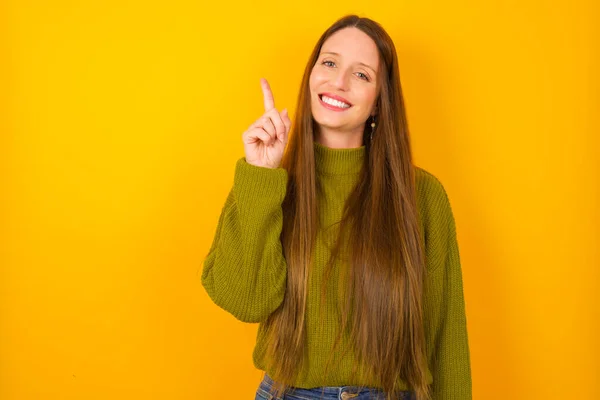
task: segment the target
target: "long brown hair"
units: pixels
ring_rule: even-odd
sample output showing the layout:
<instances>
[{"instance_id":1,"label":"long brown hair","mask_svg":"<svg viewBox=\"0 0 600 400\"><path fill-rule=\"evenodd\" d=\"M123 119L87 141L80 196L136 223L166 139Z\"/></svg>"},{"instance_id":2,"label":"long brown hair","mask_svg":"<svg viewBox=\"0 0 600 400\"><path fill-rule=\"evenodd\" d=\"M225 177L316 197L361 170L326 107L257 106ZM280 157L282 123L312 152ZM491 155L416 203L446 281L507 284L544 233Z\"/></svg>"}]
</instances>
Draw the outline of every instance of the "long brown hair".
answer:
<instances>
[{"instance_id":1,"label":"long brown hair","mask_svg":"<svg viewBox=\"0 0 600 400\"><path fill-rule=\"evenodd\" d=\"M427 368L422 309L422 299L425 271L425 255L417 210L414 169L396 51L392 39L377 22L352 14L341 18L325 31L318 41L305 68L297 104L296 115L281 166L288 171L288 184L286 196L282 205L284 218L281 239L287 266L287 288L283 303L265 322L268 341L266 356L268 368L274 381L274 392L277 397L293 384L305 357L305 316L309 274L312 262L312 252L319 226L317 200L320 189L315 170L314 133L317 128L311 112L309 77L326 39L339 30L350 27L358 28L373 39L378 48L380 60L378 78L377 125L371 143L369 119L365 124L363 140L366 152L359 180L345 204L339 227L339 234L328 263L321 292L321 308L334 260L339 254L341 246L349 255L347 276L340 277L342 317L341 326L330 359L344 331L348 331L363 373L375 380L387 394L387 399L398 398L398 378L407 382L420 400L430 399L430 390L426 382Z\"/></svg>"}]
</instances>

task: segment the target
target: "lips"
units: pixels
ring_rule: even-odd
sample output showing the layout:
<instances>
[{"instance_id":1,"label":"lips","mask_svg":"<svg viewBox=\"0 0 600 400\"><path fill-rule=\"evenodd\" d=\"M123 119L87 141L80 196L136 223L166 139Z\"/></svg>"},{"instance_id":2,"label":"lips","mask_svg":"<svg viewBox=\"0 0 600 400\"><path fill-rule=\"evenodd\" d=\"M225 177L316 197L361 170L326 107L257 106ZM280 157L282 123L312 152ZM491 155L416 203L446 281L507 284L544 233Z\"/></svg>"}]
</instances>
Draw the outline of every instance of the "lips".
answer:
<instances>
[{"instance_id":1,"label":"lips","mask_svg":"<svg viewBox=\"0 0 600 400\"><path fill-rule=\"evenodd\" d=\"M334 99L345 103L349 105L350 106L354 105L353 104L344 98L340 96L335 95L327 92L323 92L318 95L320 99L321 97L321 100L323 95L324 95L332 99Z\"/></svg>"}]
</instances>

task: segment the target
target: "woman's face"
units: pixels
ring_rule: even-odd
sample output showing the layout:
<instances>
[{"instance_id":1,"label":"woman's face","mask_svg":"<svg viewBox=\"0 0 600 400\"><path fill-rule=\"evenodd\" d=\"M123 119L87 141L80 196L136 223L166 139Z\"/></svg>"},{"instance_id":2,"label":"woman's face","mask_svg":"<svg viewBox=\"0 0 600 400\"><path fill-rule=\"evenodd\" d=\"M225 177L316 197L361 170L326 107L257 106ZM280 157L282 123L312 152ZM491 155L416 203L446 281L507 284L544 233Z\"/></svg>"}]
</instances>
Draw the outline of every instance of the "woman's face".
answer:
<instances>
[{"instance_id":1,"label":"woman's face","mask_svg":"<svg viewBox=\"0 0 600 400\"><path fill-rule=\"evenodd\" d=\"M362 135L365 122L371 114L377 114L374 108L377 97L377 73L379 66L379 54L375 43L367 34L356 28L351 27L339 30L331 36L324 42L316 63L311 72L309 83L311 95L311 108L313 117L323 131L358 132Z\"/></svg>"}]
</instances>

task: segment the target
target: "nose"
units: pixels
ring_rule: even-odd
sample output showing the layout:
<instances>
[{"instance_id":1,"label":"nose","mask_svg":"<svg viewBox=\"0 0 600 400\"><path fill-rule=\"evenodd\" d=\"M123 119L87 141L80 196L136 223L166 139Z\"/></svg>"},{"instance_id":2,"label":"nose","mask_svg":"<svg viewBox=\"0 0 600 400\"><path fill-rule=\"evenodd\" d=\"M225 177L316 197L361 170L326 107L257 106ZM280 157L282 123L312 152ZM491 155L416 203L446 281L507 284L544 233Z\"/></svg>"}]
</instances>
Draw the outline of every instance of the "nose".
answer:
<instances>
[{"instance_id":1,"label":"nose","mask_svg":"<svg viewBox=\"0 0 600 400\"><path fill-rule=\"evenodd\" d=\"M337 89L344 91L348 91L349 81L349 75L348 71L343 70L339 70L337 74L334 79L334 83Z\"/></svg>"}]
</instances>

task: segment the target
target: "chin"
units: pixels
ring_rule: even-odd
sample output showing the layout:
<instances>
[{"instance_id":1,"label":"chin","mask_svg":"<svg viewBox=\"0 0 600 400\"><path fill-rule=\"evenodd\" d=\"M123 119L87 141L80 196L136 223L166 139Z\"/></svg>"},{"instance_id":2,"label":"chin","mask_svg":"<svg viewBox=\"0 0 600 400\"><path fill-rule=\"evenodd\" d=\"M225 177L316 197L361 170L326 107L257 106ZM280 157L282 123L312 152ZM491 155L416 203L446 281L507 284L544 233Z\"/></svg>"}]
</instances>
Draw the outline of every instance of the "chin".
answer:
<instances>
[{"instance_id":1,"label":"chin","mask_svg":"<svg viewBox=\"0 0 600 400\"><path fill-rule=\"evenodd\" d=\"M325 122L323 123L317 122L317 125L328 129L329 130L334 131L339 130L337 131L341 131L345 130L345 127L346 125L338 123L333 123Z\"/></svg>"},{"instance_id":2,"label":"chin","mask_svg":"<svg viewBox=\"0 0 600 400\"><path fill-rule=\"evenodd\" d=\"M318 125L324 126L328 128L338 128L343 125L338 121L337 121L332 118L324 118L324 117L320 115L315 117L313 113L313 118Z\"/></svg>"},{"instance_id":3,"label":"chin","mask_svg":"<svg viewBox=\"0 0 600 400\"><path fill-rule=\"evenodd\" d=\"M313 118L318 124L332 128L342 126L347 118L341 118L342 116L335 115L334 113L324 113L321 109L317 113L313 112L312 114Z\"/></svg>"}]
</instances>

